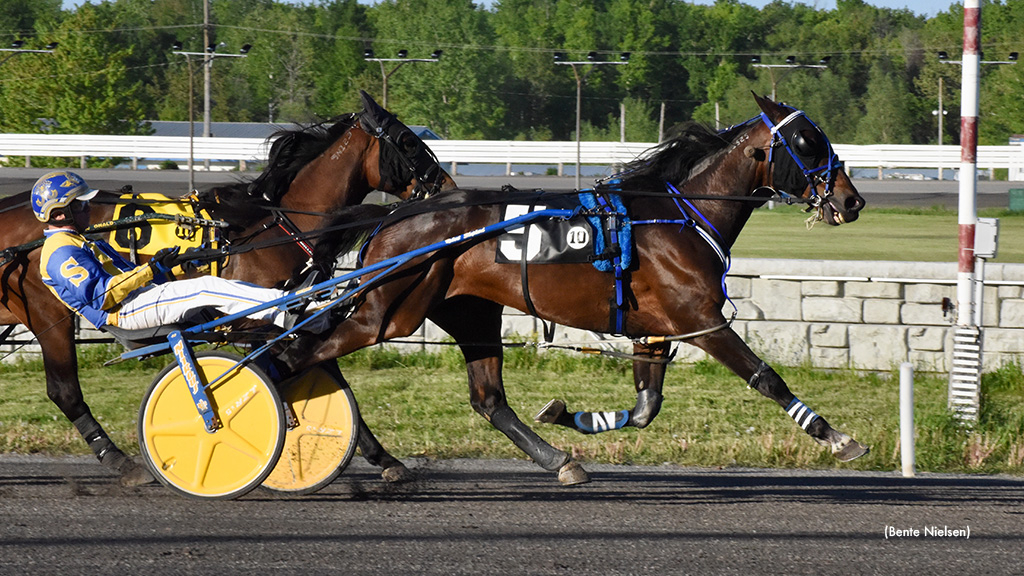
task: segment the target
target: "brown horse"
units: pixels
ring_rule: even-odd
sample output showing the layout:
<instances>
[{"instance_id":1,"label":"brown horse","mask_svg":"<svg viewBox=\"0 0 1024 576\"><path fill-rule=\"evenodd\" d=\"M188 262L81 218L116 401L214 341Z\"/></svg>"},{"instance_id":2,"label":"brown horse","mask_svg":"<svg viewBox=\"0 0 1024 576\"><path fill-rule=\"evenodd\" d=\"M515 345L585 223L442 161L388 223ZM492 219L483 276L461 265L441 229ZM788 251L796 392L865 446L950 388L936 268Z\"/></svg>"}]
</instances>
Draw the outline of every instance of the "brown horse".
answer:
<instances>
[{"instance_id":1,"label":"brown horse","mask_svg":"<svg viewBox=\"0 0 1024 576\"><path fill-rule=\"evenodd\" d=\"M279 286L289 280L309 260L308 245L302 234L320 227L332 210L362 202L371 190L378 189L406 198L455 186L422 141L404 125L363 93L364 111L301 129L279 131L270 152L268 168L251 183L217 188L199 195L198 205L232 225L233 246L238 247L247 242L264 247L230 257L222 275L266 286ZM42 350L48 395L68 419L72 421L103 464L121 472L122 483L135 484L151 480L144 467L137 465L112 443L92 415L83 395L78 375L73 316L42 283L39 270L40 250L24 246L42 237L42 226L32 215L28 202L28 191L0 201L0 245L7 246L0 269L0 324L23 324L35 335ZM385 469L385 479L400 478L406 473L403 465L386 453L361 423L360 447L365 458ZM106 192L93 201L92 225L111 220L117 195Z\"/></svg>"},{"instance_id":2,"label":"brown horse","mask_svg":"<svg viewBox=\"0 0 1024 576\"><path fill-rule=\"evenodd\" d=\"M362 206L344 210L334 224L353 224L352 229L321 241L317 253L330 260L364 229L352 223L376 218L385 224L363 248L367 265L449 238L469 238L410 261L360 295L359 307L328 336L299 338L280 358L294 371L384 340L409 335L428 316L459 342L467 363L471 406L545 469L556 471L564 484L588 481L584 469L523 424L507 404L502 382L501 307L511 306L559 324L599 332L617 332L637 339L638 345L663 358L673 337L686 340L716 358L752 387L781 405L806 432L844 462L864 454L868 449L837 430L795 398L784 381L739 338L723 315L728 252L754 208L774 193L788 190L809 202L819 218L832 225L855 220L864 202L841 167L825 135L799 111L756 97L762 116L717 134L695 126L627 167L615 185L605 184L604 191L621 195L633 224L633 266L621 272L621 284L589 263L532 266L494 262L500 233L480 230L501 220L501 205L509 195L483 191L452 191L385 215L379 207ZM661 377L637 381L660 392ZM529 199L539 205L556 199L542 193Z\"/></svg>"}]
</instances>

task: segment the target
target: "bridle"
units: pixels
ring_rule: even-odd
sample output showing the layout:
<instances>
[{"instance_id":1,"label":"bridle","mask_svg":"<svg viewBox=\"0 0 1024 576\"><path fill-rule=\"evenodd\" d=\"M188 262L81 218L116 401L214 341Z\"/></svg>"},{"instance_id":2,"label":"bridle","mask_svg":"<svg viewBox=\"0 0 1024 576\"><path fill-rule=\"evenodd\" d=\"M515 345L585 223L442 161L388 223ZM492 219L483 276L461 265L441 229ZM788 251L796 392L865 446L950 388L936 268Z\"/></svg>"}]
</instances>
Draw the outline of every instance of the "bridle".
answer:
<instances>
[{"instance_id":1,"label":"bridle","mask_svg":"<svg viewBox=\"0 0 1024 576\"><path fill-rule=\"evenodd\" d=\"M833 196L836 175L843 167L825 133L805 115L803 111L790 108L792 112L776 124L763 111L760 116L761 120L770 130L772 137L769 147L768 162L770 166L770 188L781 196L786 197L788 192L780 189L775 183L776 165L775 151L779 148L785 149L805 178L811 190L810 207L818 209ZM826 152L827 163L814 168L808 168L805 161L813 159L817 151L809 149L809 144L800 132L811 128L821 139ZM822 185L826 186L824 192L819 196L817 188Z\"/></svg>"},{"instance_id":2,"label":"bridle","mask_svg":"<svg viewBox=\"0 0 1024 576\"><path fill-rule=\"evenodd\" d=\"M437 193L441 188L441 178L437 177L440 171L440 164L433 152L420 140L421 147L415 158L411 158L399 143L400 136L406 132L412 134L411 130L405 125L397 121L394 116L388 114L382 119L376 118L374 114L365 111L360 114L360 123L366 131L391 148L398 160L417 182L410 199L421 199ZM429 186L425 184L431 182Z\"/></svg>"}]
</instances>

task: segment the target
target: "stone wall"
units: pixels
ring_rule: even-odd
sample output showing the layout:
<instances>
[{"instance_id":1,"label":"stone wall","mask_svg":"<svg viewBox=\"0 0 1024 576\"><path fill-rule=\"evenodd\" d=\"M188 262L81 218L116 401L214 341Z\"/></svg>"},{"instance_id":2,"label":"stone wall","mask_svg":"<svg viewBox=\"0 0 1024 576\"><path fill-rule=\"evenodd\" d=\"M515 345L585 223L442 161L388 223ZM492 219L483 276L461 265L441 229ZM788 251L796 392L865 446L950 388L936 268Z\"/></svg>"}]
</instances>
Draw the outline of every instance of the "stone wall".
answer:
<instances>
[{"instance_id":1,"label":"stone wall","mask_svg":"<svg viewBox=\"0 0 1024 576\"><path fill-rule=\"evenodd\" d=\"M851 368L871 370L889 370L908 360L920 371L948 372L952 356L952 317L944 317L942 307L943 297L956 301L956 263L941 263L758 259L734 259L726 284L738 312L733 328L764 360L785 365L809 364L822 368ZM990 370L1007 363L1024 363L1024 264L987 264L984 268L983 322L984 370ZM529 333L538 329L534 321L514 313L506 317L506 333ZM680 346L676 359L694 362L706 355L692 346ZM593 339L594 335L559 329L556 340L579 341ZM724 311L728 317L733 308L727 304Z\"/></svg>"},{"instance_id":2,"label":"stone wall","mask_svg":"<svg viewBox=\"0 0 1024 576\"><path fill-rule=\"evenodd\" d=\"M829 261L750 259L735 261L726 284L740 312L734 328L756 350L771 359L788 364L808 362L817 367L887 370L909 360L917 370L947 372L952 358L952 317L945 317L942 308L943 297L956 302L956 263ZM1024 362L1024 265L988 264L984 267L983 324L985 370L989 370L1006 363Z\"/></svg>"}]
</instances>

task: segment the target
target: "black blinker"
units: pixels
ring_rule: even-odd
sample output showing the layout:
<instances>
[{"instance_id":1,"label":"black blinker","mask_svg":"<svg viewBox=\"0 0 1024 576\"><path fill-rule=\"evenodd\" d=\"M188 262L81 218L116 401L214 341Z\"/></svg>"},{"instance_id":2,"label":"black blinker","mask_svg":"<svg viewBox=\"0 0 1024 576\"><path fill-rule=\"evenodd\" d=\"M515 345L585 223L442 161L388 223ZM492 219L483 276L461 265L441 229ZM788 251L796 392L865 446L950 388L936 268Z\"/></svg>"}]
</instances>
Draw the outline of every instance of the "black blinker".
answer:
<instances>
[{"instance_id":1,"label":"black blinker","mask_svg":"<svg viewBox=\"0 0 1024 576\"><path fill-rule=\"evenodd\" d=\"M791 144L794 151L801 156L808 157L817 157L818 146L813 142L804 137L801 132L796 132L793 136Z\"/></svg>"}]
</instances>

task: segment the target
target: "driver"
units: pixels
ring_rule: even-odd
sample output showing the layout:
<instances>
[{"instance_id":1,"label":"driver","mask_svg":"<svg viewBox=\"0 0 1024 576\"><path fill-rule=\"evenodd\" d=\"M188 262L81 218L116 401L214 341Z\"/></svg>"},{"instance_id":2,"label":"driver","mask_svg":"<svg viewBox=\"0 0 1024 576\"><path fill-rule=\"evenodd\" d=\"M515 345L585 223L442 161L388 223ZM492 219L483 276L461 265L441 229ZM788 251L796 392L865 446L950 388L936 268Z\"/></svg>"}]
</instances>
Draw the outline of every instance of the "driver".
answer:
<instances>
[{"instance_id":1,"label":"driver","mask_svg":"<svg viewBox=\"0 0 1024 576\"><path fill-rule=\"evenodd\" d=\"M36 218L46 224L40 266L43 281L64 304L98 329L108 325L130 330L149 328L186 321L205 308L213 308L225 315L243 312L260 304L283 297L288 292L213 276L167 281L168 273L177 266L192 259L186 254L179 254L179 247L161 249L147 264L136 266L127 261L103 240L89 241L82 234L88 226L90 213L89 200L97 194L79 175L68 171L57 171L41 176L32 188L31 207ZM252 314L246 318L273 324L283 329L289 329L312 310L300 313L272 307ZM311 332L323 332L330 323L325 313L303 327Z\"/></svg>"}]
</instances>

